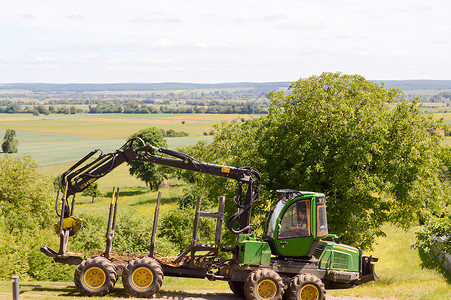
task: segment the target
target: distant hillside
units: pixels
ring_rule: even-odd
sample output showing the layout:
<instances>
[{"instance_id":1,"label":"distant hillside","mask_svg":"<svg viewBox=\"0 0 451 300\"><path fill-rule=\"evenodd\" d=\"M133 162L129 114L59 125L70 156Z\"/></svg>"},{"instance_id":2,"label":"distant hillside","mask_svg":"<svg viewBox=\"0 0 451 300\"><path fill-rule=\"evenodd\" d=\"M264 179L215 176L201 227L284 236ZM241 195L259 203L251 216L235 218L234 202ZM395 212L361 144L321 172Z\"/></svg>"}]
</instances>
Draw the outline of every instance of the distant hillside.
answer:
<instances>
[{"instance_id":1,"label":"distant hillside","mask_svg":"<svg viewBox=\"0 0 451 300\"><path fill-rule=\"evenodd\" d=\"M398 88L404 91L409 90L432 90L451 89L451 80L385 80L387 81L381 80L375 80L373 81L379 83L384 82L387 88Z\"/></svg>"},{"instance_id":2,"label":"distant hillside","mask_svg":"<svg viewBox=\"0 0 451 300\"><path fill-rule=\"evenodd\" d=\"M25 90L33 92L84 92L107 91L151 91L174 90L185 90L208 89L223 89L238 88L255 89L265 91L279 90L281 88L287 88L292 82L277 82L255 83L248 82L226 83L207 84L185 83L167 82L165 83L124 83L102 84L60 84L38 83L24 83L0 84L0 90Z\"/></svg>"},{"instance_id":3,"label":"distant hillside","mask_svg":"<svg viewBox=\"0 0 451 300\"><path fill-rule=\"evenodd\" d=\"M63 93L72 92L76 93L85 92L114 91L156 91L179 90L188 90L211 89L217 90L224 89L252 89L260 91L267 92L275 90L286 89L290 86L291 82L283 81L285 82L265 82L261 83L251 82L220 83L210 84L168 82L160 83L123 83L101 84L62 84L40 83L0 83L0 90L21 90L30 91L36 93L63 92ZM387 88L398 88L402 90L432 90L451 89L451 80L373 80L377 83L384 82Z\"/></svg>"}]
</instances>

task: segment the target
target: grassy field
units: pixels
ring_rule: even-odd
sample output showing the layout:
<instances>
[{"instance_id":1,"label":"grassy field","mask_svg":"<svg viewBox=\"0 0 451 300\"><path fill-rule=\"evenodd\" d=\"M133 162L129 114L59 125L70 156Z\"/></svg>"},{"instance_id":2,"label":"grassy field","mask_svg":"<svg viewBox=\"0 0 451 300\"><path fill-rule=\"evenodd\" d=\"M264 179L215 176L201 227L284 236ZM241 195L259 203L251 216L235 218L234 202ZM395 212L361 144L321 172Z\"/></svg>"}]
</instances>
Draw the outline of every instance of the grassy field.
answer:
<instances>
[{"instance_id":1,"label":"grassy field","mask_svg":"<svg viewBox=\"0 0 451 300\"><path fill-rule=\"evenodd\" d=\"M420 268L421 258L417 251L410 248L417 227L405 232L397 227L385 226L387 237L379 239L374 251L370 253L380 259L376 264L376 272L382 280L376 283L372 282L349 290L329 290L327 295L338 296L346 296L365 297L386 299L441 300L451 299L451 277L443 275L440 271ZM157 292L157 296L192 297L198 295L225 293L230 293L226 282L211 282L205 279L194 279L165 277L161 291ZM21 282L21 299L81 299L72 282ZM128 297L119 281L112 292L102 299L115 299ZM11 282L3 281L0 285L0 299L11 299Z\"/></svg>"},{"instance_id":2,"label":"grassy field","mask_svg":"<svg viewBox=\"0 0 451 300\"><path fill-rule=\"evenodd\" d=\"M88 137L79 137L56 135L52 138L53 135L37 133L26 133L25 135L34 139L22 139L23 133L19 132L18 136L19 142L19 148L18 155L27 155L32 156L39 166L47 166L77 161L94 149L101 149L104 153L113 152L121 147L126 141L126 139L99 139ZM191 137L186 137L166 138L168 144L168 148L174 149L181 146L196 144L199 140L212 141L213 137L207 136ZM44 136L48 139L41 139L42 136Z\"/></svg>"},{"instance_id":3,"label":"grassy field","mask_svg":"<svg viewBox=\"0 0 451 300\"><path fill-rule=\"evenodd\" d=\"M124 115L113 115L53 116L37 119L30 116L9 116L0 116L0 130L15 129L18 133L20 154L31 154L40 164L38 171L45 175L56 176L64 172L76 161L95 148L101 148L105 151L112 151L118 148L125 142L125 138L139 129L153 126L177 130L185 130L190 133L190 137L168 139L169 148L190 144L204 137L202 132L209 130L211 126L224 118L230 121L238 118L255 116L213 115L209 116L199 115L187 115L198 119L188 119L186 115L151 115L152 119L147 115ZM451 299L451 278L438 271L420 268L421 260L419 253L410 247L415 237L415 227L406 232L394 227L385 226L387 237L379 239L372 254L380 259L376 264L376 272L382 278L382 282L366 284L355 289L328 291L329 295L406 299ZM78 195L75 214L89 214L95 216L107 216L112 187L120 187L119 211L133 211L138 214L149 216L153 215L157 193L149 191L142 182L129 175L127 165L123 164L110 174L98 180L102 195L91 204L91 198ZM158 295L194 296L200 293L229 292L227 283L167 277ZM80 298L74 287L73 283L21 282L21 299L65 299ZM170 180L171 187L163 190L162 212L176 206L175 200L182 194L183 186L176 180ZM11 282L0 282L0 299L11 299ZM127 296L119 281L116 288L106 299L126 298ZM443 114L447 121L451 121L451 114ZM109 136L99 136L98 128ZM451 138L446 138L444 142L451 145ZM182 117L186 124L181 124Z\"/></svg>"},{"instance_id":4,"label":"grassy field","mask_svg":"<svg viewBox=\"0 0 451 300\"><path fill-rule=\"evenodd\" d=\"M158 297L176 297L176 299L187 298L199 296L216 295L224 293L231 294L227 283L219 281L211 282L205 279L191 279L185 278L165 277L163 286L157 294ZM69 300L74 299L94 299L91 297L82 297L77 291L73 282L20 282L20 299L29 299L52 300L65 299ZM97 299L111 299L130 298L120 283L117 283L113 291L106 296ZM12 291L11 282L4 281L0 281L0 299L12 299ZM184 287L190 287L189 290Z\"/></svg>"},{"instance_id":5,"label":"grassy field","mask_svg":"<svg viewBox=\"0 0 451 300\"><path fill-rule=\"evenodd\" d=\"M126 164L122 164L109 174L97 181L102 196L94 198L96 202L92 203L92 198L87 196L77 195L76 200L76 215L81 214L107 217L108 210L111 199L111 194L114 187L120 187L120 195L118 208L119 212L132 210L139 215L153 216L155 206L158 192L150 191L143 182L129 175L128 167ZM169 181L171 188L160 189L162 192L162 199L161 210L162 212L175 206L175 202L182 194L183 186L175 178ZM68 163L60 165L39 168L40 173L51 176L56 176L67 170L72 165Z\"/></svg>"},{"instance_id":6,"label":"grassy field","mask_svg":"<svg viewBox=\"0 0 451 300\"><path fill-rule=\"evenodd\" d=\"M20 115L0 114L0 135L3 136L6 129L12 129L16 131L19 142L19 155L29 155L33 157L40 167L75 161L83 157L93 149L101 149L105 152L111 152L121 147L130 135L144 128L155 127L166 130L172 129L176 131L183 131L188 133L189 137L167 138L169 149L194 144L200 140L212 141L212 136L205 136L203 132L209 132L214 124L223 121L241 121L242 118L246 119L258 117L253 115L238 115L232 114L228 115L168 114L157 114L147 115L135 114L131 115L123 114L109 114L103 115L93 114L71 115L55 115L34 117L30 115Z\"/></svg>"},{"instance_id":7,"label":"grassy field","mask_svg":"<svg viewBox=\"0 0 451 300\"><path fill-rule=\"evenodd\" d=\"M0 114L0 136L3 136L6 129L12 129L16 130L19 146L19 155L30 155L35 159L39 166L46 166L76 161L94 149L101 149L105 152L111 152L122 146L128 136L144 128L155 127L167 130L184 131L188 133L188 137L167 139L169 149L192 144L201 139L211 141L213 137L204 135L205 132L209 132L214 124L223 121L235 121L240 122L242 118L247 119L259 117L258 115L216 114L207 115L203 114L99 114L61 115L40 116L36 117L26 114ZM434 117L443 119L451 124L451 113L436 113ZM451 145L451 137L446 137L443 142L444 145Z\"/></svg>"}]
</instances>

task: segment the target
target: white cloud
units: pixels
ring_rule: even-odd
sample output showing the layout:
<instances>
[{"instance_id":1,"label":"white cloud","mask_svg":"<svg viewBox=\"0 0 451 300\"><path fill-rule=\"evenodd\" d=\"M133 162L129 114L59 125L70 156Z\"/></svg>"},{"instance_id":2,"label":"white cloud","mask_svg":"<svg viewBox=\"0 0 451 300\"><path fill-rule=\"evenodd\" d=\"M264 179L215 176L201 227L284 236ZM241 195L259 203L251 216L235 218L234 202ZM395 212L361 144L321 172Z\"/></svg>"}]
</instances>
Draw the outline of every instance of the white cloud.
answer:
<instances>
[{"instance_id":1,"label":"white cloud","mask_svg":"<svg viewBox=\"0 0 451 300\"><path fill-rule=\"evenodd\" d=\"M169 48L173 48L175 44L171 41L167 39L161 39L154 41L150 46L149 48L152 49L160 50L164 50Z\"/></svg>"},{"instance_id":2,"label":"white cloud","mask_svg":"<svg viewBox=\"0 0 451 300\"><path fill-rule=\"evenodd\" d=\"M79 14L75 15L73 14L71 14L66 17L69 19L81 20L85 19L85 17Z\"/></svg>"},{"instance_id":3,"label":"white cloud","mask_svg":"<svg viewBox=\"0 0 451 300\"><path fill-rule=\"evenodd\" d=\"M369 77L387 79L424 78L426 73L432 79L451 79L450 63L451 44L446 38L451 35L451 20L448 15L451 10L451 2L437 0L423 1L381 0L377 2L354 0L333 1L283 0L276 2L268 0L230 1L184 0L132 0L127 2L115 0L69 0L61 2L50 0L21 0L8 2L0 12L0 38L5 46L0 48L0 82L41 81L59 81L78 82L88 80L95 82L109 81L118 82L155 80L212 82L227 81L268 81L291 80L325 71L348 71Z\"/></svg>"},{"instance_id":4,"label":"white cloud","mask_svg":"<svg viewBox=\"0 0 451 300\"><path fill-rule=\"evenodd\" d=\"M321 30L325 28L325 26L321 21L310 19L312 20L290 20L282 22L281 23L277 25L277 28L283 29L296 30Z\"/></svg>"},{"instance_id":5,"label":"white cloud","mask_svg":"<svg viewBox=\"0 0 451 300\"><path fill-rule=\"evenodd\" d=\"M180 19L173 17L168 16L161 12L151 12L153 13L149 13L142 15L141 15L135 18L134 21L140 23L179 23Z\"/></svg>"}]
</instances>

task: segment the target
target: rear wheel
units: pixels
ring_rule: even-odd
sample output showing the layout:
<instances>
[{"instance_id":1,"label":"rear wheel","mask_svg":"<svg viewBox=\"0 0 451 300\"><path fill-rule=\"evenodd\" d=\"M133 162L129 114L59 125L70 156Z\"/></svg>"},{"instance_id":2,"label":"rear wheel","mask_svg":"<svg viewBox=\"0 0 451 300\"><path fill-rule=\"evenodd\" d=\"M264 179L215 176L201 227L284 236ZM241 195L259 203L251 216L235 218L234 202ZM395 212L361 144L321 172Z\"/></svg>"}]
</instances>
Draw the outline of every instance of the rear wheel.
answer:
<instances>
[{"instance_id":1,"label":"rear wheel","mask_svg":"<svg viewBox=\"0 0 451 300\"><path fill-rule=\"evenodd\" d=\"M122 279L125 290L133 297L139 297L148 298L155 294L161 287L164 277L162 269L158 262L154 259L150 257L140 257L134 259L128 263L123 272Z\"/></svg>"},{"instance_id":2,"label":"rear wheel","mask_svg":"<svg viewBox=\"0 0 451 300\"><path fill-rule=\"evenodd\" d=\"M287 300L325 300L326 295L326 291L324 285L320 279L314 275L310 274L301 274L294 277L291 281L288 287L287 292Z\"/></svg>"},{"instance_id":3,"label":"rear wheel","mask_svg":"<svg viewBox=\"0 0 451 300\"><path fill-rule=\"evenodd\" d=\"M110 292L114 286L117 280L117 274L116 269L112 263L104 257L98 256L96 257L91 257L84 260L78 265L74 275L74 282L78 291L85 296L103 296Z\"/></svg>"},{"instance_id":4,"label":"rear wheel","mask_svg":"<svg viewBox=\"0 0 451 300\"><path fill-rule=\"evenodd\" d=\"M259 269L252 272L247 278L245 283L244 288L245 295L248 300L280 300L282 297L284 291L283 287L284 287L282 279L277 272L270 269Z\"/></svg>"}]
</instances>

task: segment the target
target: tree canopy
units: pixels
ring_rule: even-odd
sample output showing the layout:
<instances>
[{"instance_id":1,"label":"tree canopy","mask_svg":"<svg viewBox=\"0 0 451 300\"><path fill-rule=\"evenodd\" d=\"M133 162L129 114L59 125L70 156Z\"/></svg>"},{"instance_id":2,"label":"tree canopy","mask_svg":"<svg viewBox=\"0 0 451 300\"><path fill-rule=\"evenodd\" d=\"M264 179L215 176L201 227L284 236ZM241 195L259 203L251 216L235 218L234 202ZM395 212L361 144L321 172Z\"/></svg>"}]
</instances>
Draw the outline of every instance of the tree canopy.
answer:
<instances>
[{"instance_id":1,"label":"tree canopy","mask_svg":"<svg viewBox=\"0 0 451 300\"><path fill-rule=\"evenodd\" d=\"M299 80L293 83L287 92L271 93L270 115L242 124L222 123L216 127L215 140L211 145L205 145L203 150L196 149L202 160L229 165L250 165L259 169L262 175L262 199L255 209L255 222L261 223L277 189L288 188L326 193L328 201L328 215L329 231L344 236L344 241L363 248L369 248L377 236L384 235L381 229L382 223L389 222L407 228L419 212L436 210L448 196L440 179L438 152L440 137L434 131L443 125L420 111L416 102L407 101L399 89L388 89L357 75L344 75L340 73L325 73L321 75ZM209 197L216 197L221 193L233 198L234 185L206 178L197 182L198 190L203 189Z\"/></svg>"},{"instance_id":2,"label":"tree canopy","mask_svg":"<svg viewBox=\"0 0 451 300\"><path fill-rule=\"evenodd\" d=\"M0 274L0 279L5 280L13 275L17 275L26 278L33 275L35 270L42 268L42 264L32 267L32 262L40 255L38 243L42 241L41 230L49 228L51 224L52 201L53 195L51 180L36 171L36 163L29 157L16 157L9 155L0 155L0 162Z\"/></svg>"},{"instance_id":3,"label":"tree canopy","mask_svg":"<svg viewBox=\"0 0 451 300\"><path fill-rule=\"evenodd\" d=\"M160 166L148 162L140 161L130 161L126 163L130 166L129 170L130 174L145 182L152 190L158 190L161 183L164 179L163 173ZM167 147L167 143L160 130L155 127L150 127L152 128L143 129L139 131L128 138L133 138L138 137L142 139L145 143L151 144L157 147Z\"/></svg>"},{"instance_id":4,"label":"tree canopy","mask_svg":"<svg viewBox=\"0 0 451 300\"><path fill-rule=\"evenodd\" d=\"M83 196L91 196L92 198L92 203L94 203L95 196L96 197L97 197L101 195L101 191L99 190L98 183L94 182L90 184L82 193Z\"/></svg>"},{"instance_id":5,"label":"tree canopy","mask_svg":"<svg viewBox=\"0 0 451 300\"><path fill-rule=\"evenodd\" d=\"M421 220L425 223L420 230L416 232L417 238L414 245L415 247L420 249L427 253L432 254L432 250L436 251L441 261L444 257L444 254L451 253L451 200L449 197L447 201L436 210L431 212ZM446 194L450 196L451 180L451 147L443 147L438 155L443 163L441 167L441 179L448 190Z\"/></svg>"},{"instance_id":6,"label":"tree canopy","mask_svg":"<svg viewBox=\"0 0 451 300\"><path fill-rule=\"evenodd\" d=\"M2 149L4 153L17 153L18 151L18 141L16 138L16 131L11 129L7 129L5 132L4 140L2 144Z\"/></svg>"},{"instance_id":7,"label":"tree canopy","mask_svg":"<svg viewBox=\"0 0 451 300\"><path fill-rule=\"evenodd\" d=\"M35 162L29 157L15 157L8 155L1 155L0 160L0 225L3 225L6 230L11 233L15 232L20 233L26 230L33 230L37 228L42 228L47 227L50 219L49 214L53 204L48 200L53 194L50 180L37 172Z\"/></svg>"}]
</instances>

